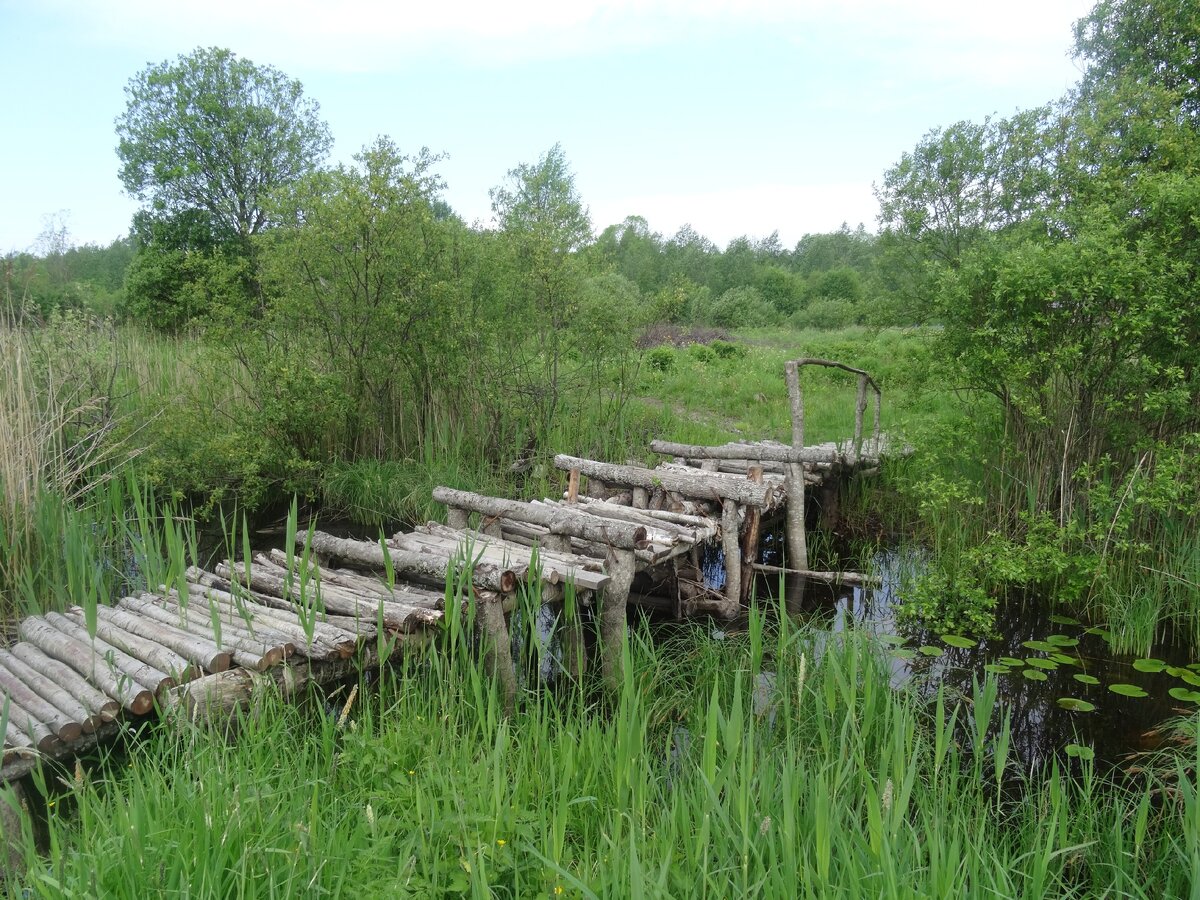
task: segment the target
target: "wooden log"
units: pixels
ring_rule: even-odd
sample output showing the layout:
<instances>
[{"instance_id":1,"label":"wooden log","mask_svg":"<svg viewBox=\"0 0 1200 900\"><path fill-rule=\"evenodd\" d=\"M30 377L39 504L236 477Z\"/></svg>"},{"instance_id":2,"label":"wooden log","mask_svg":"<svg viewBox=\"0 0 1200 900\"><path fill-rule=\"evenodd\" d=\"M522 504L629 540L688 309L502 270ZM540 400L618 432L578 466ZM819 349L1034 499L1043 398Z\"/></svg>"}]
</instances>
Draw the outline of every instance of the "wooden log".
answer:
<instances>
[{"instance_id":1,"label":"wooden log","mask_svg":"<svg viewBox=\"0 0 1200 900\"><path fill-rule=\"evenodd\" d=\"M343 658L351 656L358 642L355 637L347 633L339 644L331 644L317 634L314 628L311 639L295 616L233 595L213 587L190 585L190 591L193 597L220 605L225 615L248 618L258 634L265 628L268 634L277 635L278 639L291 643L307 658L324 659L334 655Z\"/></svg>"},{"instance_id":2,"label":"wooden log","mask_svg":"<svg viewBox=\"0 0 1200 900\"><path fill-rule=\"evenodd\" d=\"M384 629L394 631L409 631L428 625L435 625L440 622L442 614L428 609L357 596L334 585L325 585L314 578L306 587L311 594L302 592L300 580L295 578L288 580L287 573L261 558L247 569L242 563L219 564L215 567L218 575L262 593L272 595L308 610L307 614L319 616L322 610L328 613L378 622L381 618Z\"/></svg>"},{"instance_id":3,"label":"wooden log","mask_svg":"<svg viewBox=\"0 0 1200 900\"><path fill-rule=\"evenodd\" d=\"M805 517L805 489L804 468L802 462L788 460L787 465L787 515L788 565L800 569L808 569L808 556ZM793 449L803 448L804 434L804 406L797 361L790 361L784 366L788 390L792 424Z\"/></svg>"},{"instance_id":4,"label":"wooden log","mask_svg":"<svg viewBox=\"0 0 1200 900\"><path fill-rule=\"evenodd\" d=\"M714 500L732 499L743 505L770 506L774 499L774 487L766 484L756 485L742 480L716 476L698 472L693 474L680 470L650 469L612 464L559 455L555 459L556 468L578 468L585 475L649 490L659 487L690 497Z\"/></svg>"},{"instance_id":5,"label":"wooden log","mask_svg":"<svg viewBox=\"0 0 1200 900\"><path fill-rule=\"evenodd\" d=\"M463 567L462 561L430 554L417 553L389 547L388 553L394 570L414 573L420 577L442 584L456 580ZM384 552L379 544L337 538L319 531L313 535L311 547L316 553L375 569L384 569ZM472 568L472 581L479 588L509 593L516 589L517 579L512 571L495 565L479 563Z\"/></svg>"},{"instance_id":6,"label":"wooden log","mask_svg":"<svg viewBox=\"0 0 1200 900\"><path fill-rule=\"evenodd\" d=\"M71 696L85 708L92 717L98 717L103 724L113 721L120 712L121 704L107 695L87 681L77 670L48 655L33 643L21 642L7 648L13 657Z\"/></svg>"},{"instance_id":7,"label":"wooden log","mask_svg":"<svg viewBox=\"0 0 1200 900\"><path fill-rule=\"evenodd\" d=\"M745 603L749 601L754 582L754 571L753 566L758 560L762 510L749 506L746 511L746 518L741 557L742 564L740 602ZM747 476L750 481L762 482L764 475L762 466L751 466Z\"/></svg>"},{"instance_id":8,"label":"wooden log","mask_svg":"<svg viewBox=\"0 0 1200 900\"><path fill-rule=\"evenodd\" d=\"M631 505L634 509L639 509L643 510L648 508L649 504L648 490L642 486L633 486Z\"/></svg>"},{"instance_id":9,"label":"wooden log","mask_svg":"<svg viewBox=\"0 0 1200 900\"><path fill-rule=\"evenodd\" d=\"M580 479L580 473L578 469L573 469L569 471L568 482L568 488L566 496L567 503L573 505L578 502Z\"/></svg>"},{"instance_id":10,"label":"wooden log","mask_svg":"<svg viewBox=\"0 0 1200 900\"><path fill-rule=\"evenodd\" d=\"M623 681L623 648L627 625L626 610L637 561L631 551L610 547L606 568L611 579L604 589L600 618L601 658L602 679L608 689L615 694L619 691Z\"/></svg>"},{"instance_id":11,"label":"wooden log","mask_svg":"<svg viewBox=\"0 0 1200 900\"><path fill-rule=\"evenodd\" d=\"M122 707L137 715L146 714L154 705L154 692L108 663L94 648L91 642L81 642L56 629L39 617L32 617L22 621L17 629L21 639L35 646L46 655L70 667L109 696L121 703Z\"/></svg>"},{"instance_id":12,"label":"wooden log","mask_svg":"<svg viewBox=\"0 0 1200 900\"><path fill-rule=\"evenodd\" d=\"M52 730L35 715L20 705L11 694L0 695L0 709L7 714L7 734L12 735L14 731L27 737L33 747L43 754L53 754L62 748L63 743Z\"/></svg>"},{"instance_id":13,"label":"wooden log","mask_svg":"<svg viewBox=\"0 0 1200 900\"><path fill-rule=\"evenodd\" d=\"M190 632L162 622L135 615L126 610L98 606L98 617L130 633L155 642L169 648L196 666L211 673L224 671L229 668L231 661L230 653L217 647L214 642L200 638Z\"/></svg>"},{"instance_id":14,"label":"wooden log","mask_svg":"<svg viewBox=\"0 0 1200 900\"><path fill-rule=\"evenodd\" d=\"M305 656L324 656L332 653L332 648L322 645L315 639L310 643L296 619L290 621L300 633L298 639L285 624L276 629L267 619L256 616L243 601L224 602L216 589L188 584L187 608L207 612L210 622L214 615L220 621L222 629L233 628L252 639L269 647L276 646L283 648L285 659L301 650ZM182 605L177 590L168 595L168 599L173 600L176 606Z\"/></svg>"},{"instance_id":15,"label":"wooden log","mask_svg":"<svg viewBox=\"0 0 1200 900\"><path fill-rule=\"evenodd\" d=\"M580 504L591 514L606 517L619 518L653 527L683 526L680 534L695 534L697 529L706 529L706 537L715 535L717 529L712 518L704 515L689 514L666 510L636 510L631 507L593 498L581 498Z\"/></svg>"},{"instance_id":16,"label":"wooden log","mask_svg":"<svg viewBox=\"0 0 1200 900\"><path fill-rule=\"evenodd\" d=\"M384 600L410 606L439 610L443 607L444 593L411 584L402 580L395 580L390 588L382 579L347 570L328 567L319 567L315 561L309 559L309 571L318 578L322 584L331 584L358 596ZM286 572L290 566L291 570L299 573L302 559L294 555L289 562L287 554L278 549L272 549L267 554L269 561Z\"/></svg>"},{"instance_id":17,"label":"wooden log","mask_svg":"<svg viewBox=\"0 0 1200 900\"><path fill-rule=\"evenodd\" d=\"M739 522L739 512L737 503L731 499L724 500L722 522L722 536L725 570L725 587L724 592L726 600L725 617L734 618L740 609L742 567L740 547Z\"/></svg>"},{"instance_id":18,"label":"wooden log","mask_svg":"<svg viewBox=\"0 0 1200 900\"><path fill-rule=\"evenodd\" d=\"M842 584L858 586L877 586L883 582L878 577L854 572L844 572L801 570L788 567L779 567L767 564L755 563L753 568L757 571L769 574L778 574L803 577L835 584Z\"/></svg>"},{"instance_id":19,"label":"wooden log","mask_svg":"<svg viewBox=\"0 0 1200 900\"><path fill-rule=\"evenodd\" d=\"M235 592L243 598L276 610L282 615L295 615L296 606L292 600L273 597L247 589L243 586L209 572L190 568L187 575L189 581L205 587L213 587L229 593ZM347 639L357 642L359 631L342 628L330 621L330 617L327 613L312 624L315 633L331 643L336 644Z\"/></svg>"},{"instance_id":20,"label":"wooden log","mask_svg":"<svg viewBox=\"0 0 1200 900\"><path fill-rule=\"evenodd\" d=\"M485 648L485 666L490 675L498 680L505 714L511 716L515 710L517 691L516 671L511 652L511 640L499 597L491 592L477 592L478 621Z\"/></svg>"},{"instance_id":21,"label":"wooden log","mask_svg":"<svg viewBox=\"0 0 1200 900\"><path fill-rule=\"evenodd\" d=\"M200 668L181 655L164 645L123 629L106 617L98 613L95 628L97 636L130 656L168 675L178 684L198 676ZM66 610L66 616L77 625L86 629L86 618L83 609L76 607Z\"/></svg>"},{"instance_id":22,"label":"wooden log","mask_svg":"<svg viewBox=\"0 0 1200 900\"><path fill-rule=\"evenodd\" d=\"M860 456L863 442L863 421L867 403L866 391L867 392L868 377L864 371L858 378L855 407L854 431L852 441L856 459Z\"/></svg>"},{"instance_id":23,"label":"wooden log","mask_svg":"<svg viewBox=\"0 0 1200 900\"><path fill-rule=\"evenodd\" d=\"M469 526L469 515L466 510L455 506L448 506L447 513L447 525L456 529L467 529Z\"/></svg>"},{"instance_id":24,"label":"wooden log","mask_svg":"<svg viewBox=\"0 0 1200 900\"><path fill-rule=\"evenodd\" d=\"M215 635L215 628L219 626L222 645L229 647L236 654L239 650L249 654L248 660L260 655L267 668L281 663L294 653L294 647L287 639L275 634L256 634L239 618L224 616L219 608L214 609L208 604L182 604L177 592L171 590L160 596L145 594L140 595L178 620L182 616L201 629L202 633Z\"/></svg>"},{"instance_id":25,"label":"wooden log","mask_svg":"<svg viewBox=\"0 0 1200 900\"><path fill-rule=\"evenodd\" d=\"M184 613L177 606L174 611L169 611L160 604L161 599L150 594L143 593L136 597L125 597L118 601L119 607L188 632L192 635L211 642L219 649L228 651L234 664L257 671L261 671L283 660L282 649L271 655L263 652L261 646L243 643L237 638L222 634L219 640L213 632L212 621L205 621L198 615Z\"/></svg>"},{"instance_id":26,"label":"wooden log","mask_svg":"<svg viewBox=\"0 0 1200 900\"><path fill-rule=\"evenodd\" d=\"M780 464L793 463L816 464L825 463L830 464L846 461L847 453L835 445L829 444L809 448L802 445L798 447L772 443L750 443L736 442L719 445L692 445L662 440L653 440L650 449L660 454L701 461L701 471L717 471L717 462L724 460L756 463L761 464L765 462ZM714 463L706 470L707 463Z\"/></svg>"},{"instance_id":27,"label":"wooden log","mask_svg":"<svg viewBox=\"0 0 1200 900\"><path fill-rule=\"evenodd\" d=\"M88 718L86 714L81 717L68 715L33 690L18 673L6 665L4 659L0 657L0 690L38 721L43 724L64 744L70 743L78 739L83 733L83 721Z\"/></svg>"},{"instance_id":28,"label":"wooden log","mask_svg":"<svg viewBox=\"0 0 1200 900\"><path fill-rule=\"evenodd\" d=\"M438 486L433 492L433 499L442 503L492 516L540 525L553 532L600 543L630 549L645 547L648 542L645 528L631 523L598 521L595 517L574 509L560 506L540 505L491 497Z\"/></svg>"},{"instance_id":29,"label":"wooden log","mask_svg":"<svg viewBox=\"0 0 1200 900\"><path fill-rule=\"evenodd\" d=\"M11 675L37 694L47 703L54 707L68 720L79 724L82 733L92 733L104 722L103 718L97 713L92 711L62 687L18 658L9 650L0 650L0 663ZM120 707L113 703L113 715Z\"/></svg>"},{"instance_id":30,"label":"wooden log","mask_svg":"<svg viewBox=\"0 0 1200 900\"><path fill-rule=\"evenodd\" d=\"M98 654L121 671L156 694L160 691L175 685L176 680L172 675L131 655L100 637L92 637L85 626L78 624L60 613L48 612L42 617L46 622L57 630L84 644L90 643Z\"/></svg>"}]
</instances>

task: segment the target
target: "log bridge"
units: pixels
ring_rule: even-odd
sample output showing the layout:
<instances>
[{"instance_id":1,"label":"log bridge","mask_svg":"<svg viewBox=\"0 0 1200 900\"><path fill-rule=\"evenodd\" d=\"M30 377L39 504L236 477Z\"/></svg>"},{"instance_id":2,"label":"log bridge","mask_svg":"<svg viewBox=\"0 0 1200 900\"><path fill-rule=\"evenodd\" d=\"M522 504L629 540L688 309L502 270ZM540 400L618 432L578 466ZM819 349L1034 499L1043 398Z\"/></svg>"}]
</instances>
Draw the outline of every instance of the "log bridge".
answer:
<instances>
[{"instance_id":1,"label":"log bridge","mask_svg":"<svg viewBox=\"0 0 1200 900\"><path fill-rule=\"evenodd\" d=\"M42 760L74 757L120 730L122 724L149 716L207 717L244 706L264 687L292 695L308 683L329 683L423 644L443 625L448 602L474 608L486 665L494 673L510 709L518 689L507 623L519 589L539 591L541 601L559 606L560 663L566 675L580 679L588 666L582 609L598 624L600 669L607 684L619 683L628 605L677 616L735 617L747 599L757 566L759 537L769 520L787 516L788 569L783 571L834 581L849 575L809 571L804 511L806 490L826 489L850 473L874 471L888 450L880 425L880 389L866 372L828 360L799 359L785 366L792 414L792 445L768 441L702 447L655 440L651 449L672 459L652 468L557 455L553 464L566 473L567 489L559 498L524 503L439 486L432 496L447 507L447 524L430 523L379 542L346 539L319 532L297 538L303 546L185 571L176 583L88 610L76 608L25 618L17 628L19 640L0 650L0 726L4 739L0 782L18 780ZM857 376L854 435L848 442L806 446L800 373L804 366L834 367ZM720 544L727 574L723 586L708 586L700 568L702 547ZM869 391L875 398L872 434L863 435Z\"/></svg>"}]
</instances>

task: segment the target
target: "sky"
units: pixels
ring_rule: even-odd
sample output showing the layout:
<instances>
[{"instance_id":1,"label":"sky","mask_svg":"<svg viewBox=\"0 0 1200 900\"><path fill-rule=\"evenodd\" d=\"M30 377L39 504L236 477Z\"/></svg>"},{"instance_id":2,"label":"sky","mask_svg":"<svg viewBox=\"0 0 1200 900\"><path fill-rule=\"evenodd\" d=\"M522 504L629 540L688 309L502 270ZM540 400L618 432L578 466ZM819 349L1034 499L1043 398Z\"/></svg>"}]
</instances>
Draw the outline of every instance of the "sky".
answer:
<instances>
[{"instance_id":1,"label":"sky","mask_svg":"<svg viewBox=\"0 0 1200 900\"><path fill-rule=\"evenodd\" d=\"M929 130L961 120L1008 114L1058 98L1078 80L1078 66L1070 57L1071 25L1092 6L1084 0L514 0L506 2L370 0L0 0L0 253L38 249L47 225L66 226L72 243L106 243L126 233L137 203L124 193L118 177L114 120L125 109L125 85L143 68L206 46L219 46L297 78L320 109L336 140L330 162L346 162L379 135L389 135L403 150L444 152L445 199L467 222L491 223L489 192L518 164L536 162L554 143L561 143L596 231L636 214L668 238L686 223L721 246L742 234L758 239L777 231L784 245L847 223L877 229L873 183Z\"/></svg>"}]
</instances>

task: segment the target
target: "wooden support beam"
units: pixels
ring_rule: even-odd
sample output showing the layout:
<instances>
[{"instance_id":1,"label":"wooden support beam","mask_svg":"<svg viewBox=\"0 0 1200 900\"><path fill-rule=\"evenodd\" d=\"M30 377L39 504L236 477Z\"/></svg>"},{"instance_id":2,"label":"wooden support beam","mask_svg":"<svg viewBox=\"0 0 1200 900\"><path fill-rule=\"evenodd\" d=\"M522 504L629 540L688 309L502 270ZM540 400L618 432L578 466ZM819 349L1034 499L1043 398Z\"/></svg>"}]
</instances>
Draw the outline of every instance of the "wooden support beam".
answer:
<instances>
[{"instance_id":1,"label":"wooden support beam","mask_svg":"<svg viewBox=\"0 0 1200 900\"><path fill-rule=\"evenodd\" d=\"M760 508L747 507L741 559L742 566L740 602L744 604L748 602L753 587L754 577L753 565L758 559L762 513ZM747 478L753 482L762 482L764 475L762 466L750 466Z\"/></svg>"},{"instance_id":2,"label":"wooden support beam","mask_svg":"<svg viewBox=\"0 0 1200 900\"><path fill-rule=\"evenodd\" d=\"M619 692L623 679L623 650L627 626L626 610L636 566L635 556L631 550L610 548L606 565L610 580L604 589L600 617L601 663L602 681L613 694Z\"/></svg>"},{"instance_id":3,"label":"wooden support beam","mask_svg":"<svg viewBox=\"0 0 1200 900\"><path fill-rule=\"evenodd\" d=\"M725 569L725 589L726 607L723 614L727 618L734 618L740 610L742 569L739 528L739 511L737 503L731 499L726 499L723 504L722 525L722 533Z\"/></svg>"},{"instance_id":4,"label":"wooden support beam","mask_svg":"<svg viewBox=\"0 0 1200 900\"><path fill-rule=\"evenodd\" d=\"M484 664L489 674L498 681L505 713L509 717L514 713L517 694L517 677L511 650L511 639L502 606L502 597L491 592L478 592L476 596L479 625L484 644Z\"/></svg>"},{"instance_id":5,"label":"wooden support beam","mask_svg":"<svg viewBox=\"0 0 1200 900\"><path fill-rule=\"evenodd\" d=\"M788 562L793 568L808 569L808 554L805 527L805 483L803 462L787 461L787 512ZM797 361L790 361L784 366L788 390L792 423L793 451L804 447L804 406Z\"/></svg>"},{"instance_id":6,"label":"wooden support beam","mask_svg":"<svg viewBox=\"0 0 1200 900\"><path fill-rule=\"evenodd\" d=\"M648 491L659 487L690 497L711 500L732 499L743 505L768 506L774 502L774 486L768 484L756 485L740 479L712 475L701 472L690 473L677 469L652 469L599 462L559 454L555 459L555 466L561 469L578 468L585 476L602 478L606 482L644 488Z\"/></svg>"}]
</instances>

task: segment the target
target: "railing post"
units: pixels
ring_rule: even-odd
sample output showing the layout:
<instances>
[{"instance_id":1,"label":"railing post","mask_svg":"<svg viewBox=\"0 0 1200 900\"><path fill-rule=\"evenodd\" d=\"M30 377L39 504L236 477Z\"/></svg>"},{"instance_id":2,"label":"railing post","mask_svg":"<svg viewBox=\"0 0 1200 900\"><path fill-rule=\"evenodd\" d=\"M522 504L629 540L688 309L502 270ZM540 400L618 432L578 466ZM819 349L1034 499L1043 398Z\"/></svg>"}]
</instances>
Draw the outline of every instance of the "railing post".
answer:
<instances>
[{"instance_id":1,"label":"railing post","mask_svg":"<svg viewBox=\"0 0 1200 900\"><path fill-rule=\"evenodd\" d=\"M786 464L788 555L788 567L798 569L808 569L808 555L805 528L805 489L803 464L799 462L790 462ZM792 418L792 444L794 450L801 451L804 446L804 412L803 397L799 379L799 367L797 361L788 361L785 368Z\"/></svg>"},{"instance_id":2,"label":"railing post","mask_svg":"<svg viewBox=\"0 0 1200 900\"><path fill-rule=\"evenodd\" d=\"M858 377L857 391L855 407L855 420L853 444L855 453L855 462L861 457L863 436L864 418L867 401L866 395L868 376L861 373Z\"/></svg>"}]
</instances>

